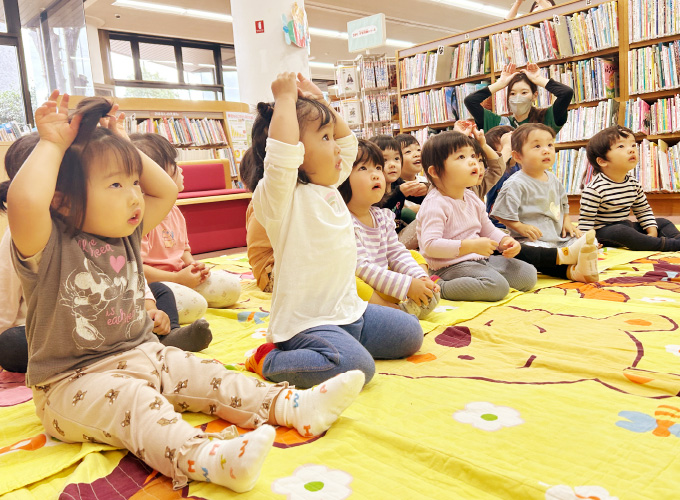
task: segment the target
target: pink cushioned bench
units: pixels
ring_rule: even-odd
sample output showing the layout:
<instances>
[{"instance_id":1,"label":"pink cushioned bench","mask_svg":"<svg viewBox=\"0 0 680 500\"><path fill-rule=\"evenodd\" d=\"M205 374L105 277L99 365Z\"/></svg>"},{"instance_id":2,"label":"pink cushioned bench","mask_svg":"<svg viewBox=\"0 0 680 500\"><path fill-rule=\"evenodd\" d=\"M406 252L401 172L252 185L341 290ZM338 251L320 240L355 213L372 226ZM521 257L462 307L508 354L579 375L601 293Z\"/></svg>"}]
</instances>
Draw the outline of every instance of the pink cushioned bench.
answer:
<instances>
[{"instance_id":1,"label":"pink cushioned bench","mask_svg":"<svg viewBox=\"0 0 680 500\"><path fill-rule=\"evenodd\" d=\"M231 174L229 161L224 159L178 162L184 173L184 189L178 196L177 204L186 220L190 246L194 254L203 253L238 247L246 246L246 226L245 213L252 194L245 190L228 188L231 184Z\"/></svg>"}]
</instances>

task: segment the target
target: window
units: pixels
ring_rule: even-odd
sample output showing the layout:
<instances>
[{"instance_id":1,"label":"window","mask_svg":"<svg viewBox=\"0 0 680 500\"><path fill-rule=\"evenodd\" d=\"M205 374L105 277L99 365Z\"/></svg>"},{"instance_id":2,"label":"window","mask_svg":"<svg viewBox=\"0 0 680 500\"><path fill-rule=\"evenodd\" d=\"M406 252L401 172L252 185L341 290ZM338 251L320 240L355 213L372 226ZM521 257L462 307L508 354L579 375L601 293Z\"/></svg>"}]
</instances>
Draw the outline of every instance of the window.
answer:
<instances>
[{"instance_id":1,"label":"window","mask_svg":"<svg viewBox=\"0 0 680 500\"><path fill-rule=\"evenodd\" d=\"M4 8L4 4L3 0L0 0L0 32L2 32L6 33L7 29L6 16Z\"/></svg>"},{"instance_id":2,"label":"window","mask_svg":"<svg viewBox=\"0 0 680 500\"><path fill-rule=\"evenodd\" d=\"M32 121L32 112L30 102L31 97L27 83L26 66L21 47L19 8L17 0L0 0L0 124L14 121L21 125Z\"/></svg>"},{"instance_id":3,"label":"window","mask_svg":"<svg viewBox=\"0 0 680 500\"><path fill-rule=\"evenodd\" d=\"M110 65L107 83L114 85L117 97L143 97L200 100L238 100L238 88L235 78L230 74L226 79L222 64L225 53L233 65L233 48L211 43L115 32L107 32Z\"/></svg>"}]
</instances>

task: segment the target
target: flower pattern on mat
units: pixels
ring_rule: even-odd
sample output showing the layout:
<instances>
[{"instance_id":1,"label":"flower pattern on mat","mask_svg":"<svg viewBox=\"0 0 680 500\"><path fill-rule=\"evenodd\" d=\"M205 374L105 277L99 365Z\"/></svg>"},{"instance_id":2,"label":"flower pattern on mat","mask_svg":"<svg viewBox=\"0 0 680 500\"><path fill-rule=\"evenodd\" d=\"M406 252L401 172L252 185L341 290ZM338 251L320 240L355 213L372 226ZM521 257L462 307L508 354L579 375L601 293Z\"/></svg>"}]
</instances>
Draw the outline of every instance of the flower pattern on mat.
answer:
<instances>
[{"instance_id":1,"label":"flower pattern on mat","mask_svg":"<svg viewBox=\"0 0 680 500\"><path fill-rule=\"evenodd\" d=\"M675 299L662 297L644 297L640 300L650 303L657 303L672 302L676 302Z\"/></svg>"},{"instance_id":2,"label":"flower pattern on mat","mask_svg":"<svg viewBox=\"0 0 680 500\"><path fill-rule=\"evenodd\" d=\"M329 468L323 465L309 464L297 468L293 475L275 480L271 487L273 492L287 496L287 500L312 500L316 499L331 500L343 500L351 495L352 491L349 485L354 477L343 471Z\"/></svg>"},{"instance_id":3,"label":"flower pattern on mat","mask_svg":"<svg viewBox=\"0 0 680 500\"><path fill-rule=\"evenodd\" d=\"M487 431L496 431L504 427L510 427L519 425L524 423L518 411L512 408L504 406L498 406L488 402L473 402L467 404L464 410L457 411L453 416L455 420L462 423L469 424L476 428Z\"/></svg>"},{"instance_id":4,"label":"flower pattern on mat","mask_svg":"<svg viewBox=\"0 0 680 500\"><path fill-rule=\"evenodd\" d=\"M666 345L665 347L666 351L670 353L680 357L680 345Z\"/></svg>"},{"instance_id":5,"label":"flower pattern on mat","mask_svg":"<svg viewBox=\"0 0 680 500\"><path fill-rule=\"evenodd\" d=\"M579 486L572 488L565 485L552 486L547 492L545 496L546 500L581 500L585 499L594 500L619 500L618 497L612 496L609 493L606 489L598 486Z\"/></svg>"},{"instance_id":6,"label":"flower pattern on mat","mask_svg":"<svg viewBox=\"0 0 680 500\"><path fill-rule=\"evenodd\" d=\"M267 328L258 328L251 334L251 338L260 339L264 339L266 338Z\"/></svg>"}]
</instances>

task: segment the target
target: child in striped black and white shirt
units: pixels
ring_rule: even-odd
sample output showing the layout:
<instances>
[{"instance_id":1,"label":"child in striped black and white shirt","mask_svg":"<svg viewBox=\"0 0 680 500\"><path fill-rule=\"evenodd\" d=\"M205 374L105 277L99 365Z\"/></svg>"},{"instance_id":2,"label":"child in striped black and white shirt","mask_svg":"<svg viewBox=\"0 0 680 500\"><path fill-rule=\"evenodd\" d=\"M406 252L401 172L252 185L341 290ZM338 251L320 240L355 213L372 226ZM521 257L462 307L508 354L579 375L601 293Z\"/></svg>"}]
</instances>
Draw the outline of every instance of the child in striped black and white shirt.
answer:
<instances>
[{"instance_id":1,"label":"child in striped black and white shirt","mask_svg":"<svg viewBox=\"0 0 680 500\"><path fill-rule=\"evenodd\" d=\"M432 282L427 274L397 237L394 213L388 209L375 206L383 197L385 192L384 160L383 153L379 147L370 141L359 140L358 154L348 179L338 188L352 215L357 248L357 289L361 298L370 302L385 306L399 308L422 319L428 315L436 306L439 300L439 286Z\"/></svg>"},{"instance_id":2,"label":"child in striped black and white shirt","mask_svg":"<svg viewBox=\"0 0 680 500\"><path fill-rule=\"evenodd\" d=\"M680 232L671 221L661 218L655 218L641 185L629 172L636 167L638 160L638 150L634 135L630 129L616 125L601 131L591 138L587 147L587 157L596 175L582 192L579 221L579 229L584 232L595 228L598 241L606 246L626 247L633 250L680 251ZM631 209L638 222L629 221Z\"/></svg>"}]
</instances>

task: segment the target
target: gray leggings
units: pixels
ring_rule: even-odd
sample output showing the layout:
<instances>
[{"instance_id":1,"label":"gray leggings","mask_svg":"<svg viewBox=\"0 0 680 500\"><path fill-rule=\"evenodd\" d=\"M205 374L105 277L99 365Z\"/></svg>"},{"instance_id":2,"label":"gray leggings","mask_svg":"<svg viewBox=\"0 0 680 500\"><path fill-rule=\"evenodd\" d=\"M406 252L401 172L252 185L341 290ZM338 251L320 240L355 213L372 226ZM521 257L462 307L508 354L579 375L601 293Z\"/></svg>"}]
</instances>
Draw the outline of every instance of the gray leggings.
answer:
<instances>
[{"instance_id":1,"label":"gray leggings","mask_svg":"<svg viewBox=\"0 0 680 500\"><path fill-rule=\"evenodd\" d=\"M502 300L509 292L510 287L523 291L528 291L533 288L537 281L537 272L534 266L514 258L506 258L502 256L492 255L488 259L463 261L432 272L442 279L438 283L441 288L441 297L448 300L481 301L487 301L491 302Z\"/></svg>"}]
</instances>

